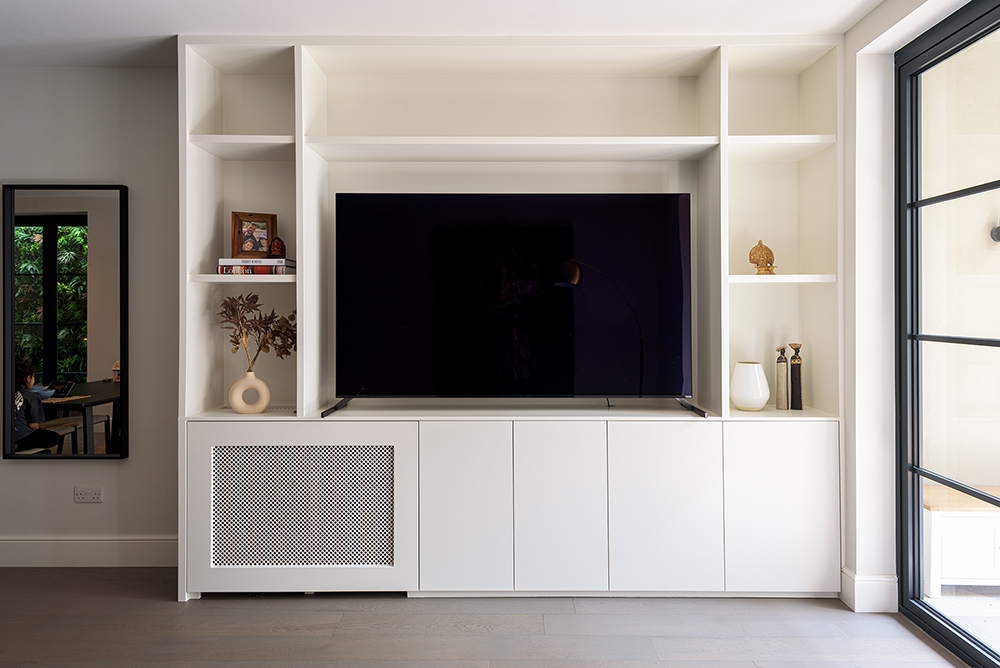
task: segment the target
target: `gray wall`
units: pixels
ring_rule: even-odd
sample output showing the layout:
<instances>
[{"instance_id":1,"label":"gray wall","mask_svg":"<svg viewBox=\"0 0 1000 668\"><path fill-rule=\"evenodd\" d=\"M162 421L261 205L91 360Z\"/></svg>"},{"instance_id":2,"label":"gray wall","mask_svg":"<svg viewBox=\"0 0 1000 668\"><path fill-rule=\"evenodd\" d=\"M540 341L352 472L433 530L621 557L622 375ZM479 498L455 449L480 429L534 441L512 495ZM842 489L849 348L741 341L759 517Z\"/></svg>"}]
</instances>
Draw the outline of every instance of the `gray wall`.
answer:
<instances>
[{"instance_id":1,"label":"gray wall","mask_svg":"<svg viewBox=\"0 0 1000 668\"><path fill-rule=\"evenodd\" d=\"M0 461L0 565L172 565L176 563L177 504L178 248L177 71L173 68L0 68L0 183L103 183L128 185L130 198L129 255L130 364L131 372L130 458L120 461ZM73 504L73 485L103 485L103 504Z\"/></svg>"}]
</instances>

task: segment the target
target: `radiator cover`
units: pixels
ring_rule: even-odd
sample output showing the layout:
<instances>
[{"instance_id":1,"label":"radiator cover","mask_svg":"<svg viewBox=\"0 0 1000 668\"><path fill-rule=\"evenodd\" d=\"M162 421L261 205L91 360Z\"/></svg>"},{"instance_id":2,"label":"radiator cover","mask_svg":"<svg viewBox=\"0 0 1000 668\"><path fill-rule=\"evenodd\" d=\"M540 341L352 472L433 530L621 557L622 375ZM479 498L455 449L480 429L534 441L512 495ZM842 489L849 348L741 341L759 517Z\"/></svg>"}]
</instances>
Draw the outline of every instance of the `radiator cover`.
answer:
<instances>
[{"instance_id":1,"label":"radiator cover","mask_svg":"<svg viewBox=\"0 0 1000 668\"><path fill-rule=\"evenodd\" d=\"M394 445L280 445L216 445L211 447L211 562L213 567L312 566L394 566Z\"/></svg>"}]
</instances>

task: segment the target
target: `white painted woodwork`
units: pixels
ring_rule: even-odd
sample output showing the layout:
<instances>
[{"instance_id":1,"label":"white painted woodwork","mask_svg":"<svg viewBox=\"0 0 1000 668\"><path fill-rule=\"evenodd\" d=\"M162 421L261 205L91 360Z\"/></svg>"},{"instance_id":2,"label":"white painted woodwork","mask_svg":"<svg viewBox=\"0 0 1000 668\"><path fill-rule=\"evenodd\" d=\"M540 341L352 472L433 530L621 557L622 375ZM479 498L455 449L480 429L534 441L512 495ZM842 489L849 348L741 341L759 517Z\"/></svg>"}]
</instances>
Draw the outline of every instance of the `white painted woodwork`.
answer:
<instances>
[{"instance_id":1,"label":"white painted woodwork","mask_svg":"<svg viewBox=\"0 0 1000 668\"><path fill-rule=\"evenodd\" d=\"M332 244L336 192L690 192L694 197L695 400L728 417L728 381L735 358L765 359L775 345L798 339L809 357L805 402L827 414L840 415L839 152L838 82L840 77L837 40L810 38L791 45L767 40L720 38L718 44L565 42L473 45L448 40L341 43L335 40L187 38L181 41L183 201L186 266L181 269L189 281L254 286L261 282L209 279L229 243L228 215L233 209L277 213L280 234L300 267L285 293L295 292L302 332L296 376L279 402L296 406L299 416L312 416L335 400ZM198 400L183 399L187 416L223 407L236 363L215 348L190 353L213 370L225 368L223 383ZM775 249L780 279L732 292L716 267L727 267L733 283L744 287L752 270L744 256L760 237ZM203 349L217 323L212 310L188 317L189 344ZM814 283L830 283L830 289L814 289ZM182 392L201 393L184 382ZM185 359L186 379L194 376Z\"/></svg>"},{"instance_id":2,"label":"white painted woodwork","mask_svg":"<svg viewBox=\"0 0 1000 668\"><path fill-rule=\"evenodd\" d=\"M189 135L189 143L200 148L223 160L270 161L290 161L294 159L295 147L294 136L290 135Z\"/></svg>"},{"instance_id":3,"label":"white painted woodwork","mask_svg":"<svg viewBox=\"0 0 1000 668\"><path fill-rule=\"evenodd\" d=\"M420 590L428 591L512 591L514 587L513 442L512 423L508 421L422 421L419 426L420 448Z\"/></svg>"},{"instance_id":4,"label":"white painted woodwork","mask_svg":"<svg viewBox=\"0 0 1000 668\"><path fill-rule=\"evenodd\" d=\"M609 586L607 422L671 422L648 429L694 431L757 426L766 444L786 441L782 424L815 432L821 444L842 414L842 326L840 50L838 37L807 36L790 39L726 37L706 40L532 39L518 44L488 40L186 37L179 39L181 215L180 462L188 456L199 421L218 421L243 434L278 420L290 435L363 419L376 431L385 423L407 419L434 432L446 421L465 423L454 438L494 422L515 422L513 505L488 502L490 485L480 484L482 513L513 514L515 591L606 591ZM359 401L319 423L320 412L335 402L335 197L338 192L684 192L692 193L693 399L715 416L703 424L653 398L608 408L600 401L449 402ZM252 291L283 315L297 308L299 350L290 360L262 354L255 371L272 389L272 406L263 416L236 416L226 406L229 387L245 371L245 356L233 354L216 316L223 297ZM763 361L773 388L775 345L803 342L805 410L744 413L730 406L728 386L735 360ZM298 265L297 276L217 276L217 259L230 254L232 210L278 214L278 231ZM709 510L708 489L722 473L705 462L713 448L691 446L689 452L647 452L656 459L683 457ZM668 489L638 484L611 498L611 512L630 504L675 502L687 479ZM431 495L423 522L444 532L426 537L428 551L446 543L448 523L460 523L463 510L445 507ZM777 277L755 277L746 255L759 238L776 251ZM181 534L198 511L190 464L181 466ZM649 582L633 582L638 590L694 591L694 578L678 585L648 563ZM838 587L800 581L791 567L772 591L835 591ZM488 558L478 571L450 568L454 580L485 577L500 570ZM777 457L762 475L798 473L795 448L787 461ZM480 454L461 453L479 466L499 453L499 440ZM653 551L666 549L653 530L644 538L632 529L626 541L651 541ZM181 540L181 575L198 558ZM691 518L669 516L668 525L682 532ZM727 514L726 536L745 530ZM732 484L727 435L726 490ZM468 548L488 552L484 538ZM705 576L705 591L720 589ZM432 559L423 574L434 580ZM697 564L711 572L709 556ZM475 435L473 448L488 443Z\"/></svg>"},{"instance_id":5,"label":"white painted woodwork","mask_svg":"<svg viewBox=\"0 0 1000 668\"><path fill-rule=\"evenodd\" d=\"M836 592L840 590L840 465L838 424L833 422L730 422L724 425L725 534L726 592Z\"/></svg>"},{"instance_id":6,"label":"white painted woodwork","mask_svg":"<svg viewBox=\"0 0 1000 668\"><path fill-rule=\"evenodd\" d=\"M519 421L514 423L514 523L515 591L608 591L607 443L605 422L533 422Z\"/></svg>"},{"instance_id":7,"label":"white painted woodwork","mask_svg":"<svg viewBox=\"0 0 1000 668\"><path fill-rule=\"evenodd\" d=\"M608 424L609 569L611 591L722 592L725 588L722 456L722 425L717 422L612 422Z\"/></svg>"},{"instance_id":8,"label":"white painted woodwork","mask_svg":"<svg viewBox=\"0 0 1000 668\"><path fill-rule=\"evenodd\" d=\"M460 137L386 136L307 137L307 145L323 158L332 162L404 162L408 161L451 162L459 161L482 162L542 161L551 162L596 161L678 161L700 159L718 145L718 136L713 136L567 137L464 136Z\"/></svg>"},{"instance_id":9,"label":"white painted woodwork","mask_svg":"<svg viewBox=\"0 0 1000 668\"><path fill-rule=\"evenodd\" d=\"M252 422L190 422L187 429L187 535L186 574L179 588L189 593L239 591L406 591L418 588L418 553L417 424L413 422L315 422L294 424L259 420ZM222 567L212 565L212 474L211 451L215 445L327 445L390 444L394 446L394 553L392 566ZM253 531L252 518L248 518L247 537L252 541Z\"/></svg>"}]
</instances>

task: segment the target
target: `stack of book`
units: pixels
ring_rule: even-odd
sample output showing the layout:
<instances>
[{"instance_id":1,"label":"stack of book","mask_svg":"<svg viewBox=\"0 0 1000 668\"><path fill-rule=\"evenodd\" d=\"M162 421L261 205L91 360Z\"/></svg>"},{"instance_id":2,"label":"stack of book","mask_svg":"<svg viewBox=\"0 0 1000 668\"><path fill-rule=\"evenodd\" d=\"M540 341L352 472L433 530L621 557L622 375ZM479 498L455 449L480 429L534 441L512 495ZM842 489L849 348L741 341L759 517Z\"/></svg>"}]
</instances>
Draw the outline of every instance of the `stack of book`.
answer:
<instances>
[{"instance_id":1,"label":"stack of book","mask_svg":"<svg viewBox=\"0 0 1000 668\"><path fill-rule=\"evenodd\" d=\"M295 274L295 261L291 259L279 258L219 258L218 274Z\"/></svg>"}]
</instances>

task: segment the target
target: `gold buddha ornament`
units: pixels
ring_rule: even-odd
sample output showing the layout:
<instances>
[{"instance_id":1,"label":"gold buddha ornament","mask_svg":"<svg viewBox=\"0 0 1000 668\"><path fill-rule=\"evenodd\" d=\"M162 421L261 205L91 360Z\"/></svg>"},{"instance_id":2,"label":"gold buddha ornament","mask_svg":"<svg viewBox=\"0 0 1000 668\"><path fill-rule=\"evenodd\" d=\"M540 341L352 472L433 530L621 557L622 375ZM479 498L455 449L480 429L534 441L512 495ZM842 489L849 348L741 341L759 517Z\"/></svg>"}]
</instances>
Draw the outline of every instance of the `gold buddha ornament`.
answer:
<instances>
[{"instance_id":1,"label":"gold buddha ornament","mask_svg":"<svg viewBox=\"0 0 1000 668\"><path fill-rule=\"evenodd\" d=\"M758 244L749 251L749 261L757 268L757 275L774 275L774 256L772 250L763 244L762 240L759 240Z\"/></svg>"}]
</instances>

